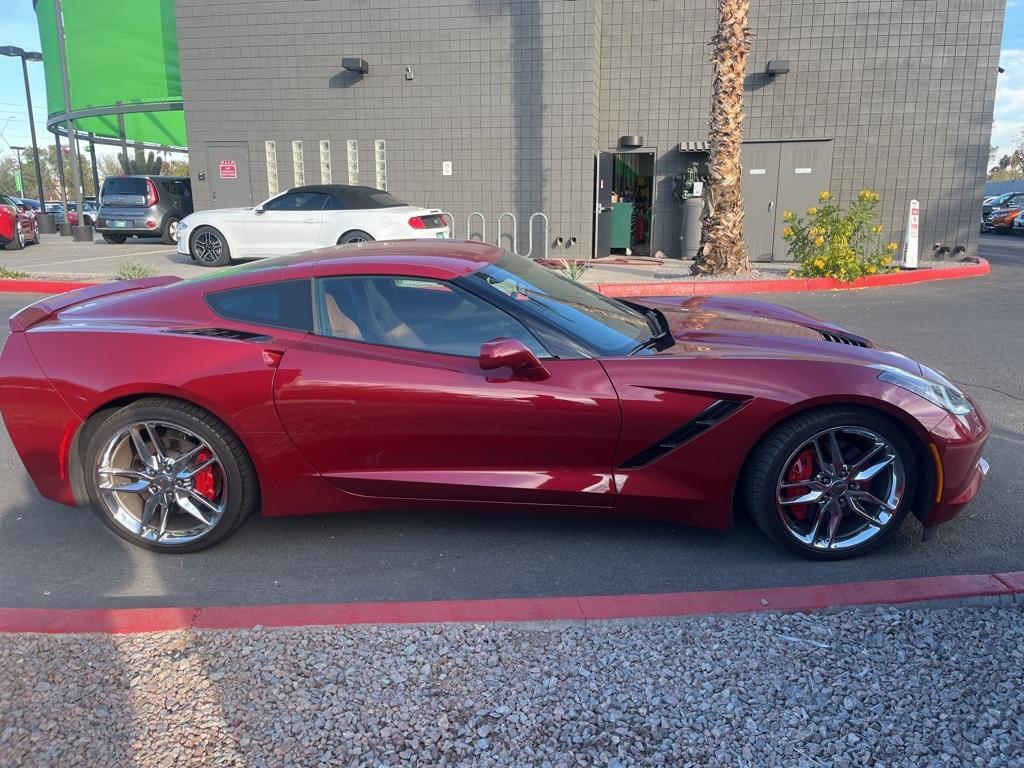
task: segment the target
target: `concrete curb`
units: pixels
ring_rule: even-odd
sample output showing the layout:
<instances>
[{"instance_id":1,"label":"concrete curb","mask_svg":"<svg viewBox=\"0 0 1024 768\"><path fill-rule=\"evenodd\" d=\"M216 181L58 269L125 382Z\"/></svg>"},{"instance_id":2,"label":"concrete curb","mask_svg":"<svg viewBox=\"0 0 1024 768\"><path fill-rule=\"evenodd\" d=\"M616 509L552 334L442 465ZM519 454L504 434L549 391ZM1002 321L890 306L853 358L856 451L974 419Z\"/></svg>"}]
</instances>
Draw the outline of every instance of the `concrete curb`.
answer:
<instances>
[{"instance_id":1,"label":"concrete curb","mask_svg":"<svg viewBox=\"0 0 1024 768\"><path fill-rule=\"evenodd\" d=\"M605 295L616 298L651 297L666 297L781 292L794 292L832 290L849 290L912 284L926 282L984 276L991 273L990 263L985 259L977 256L971 266L934 268L866 276L850 282L843 282L833 278L792 278L761 280L717 281L677 281L634 283L601 283L590 286Z\"/></svg>"},{"instance_id":2,"label":"concrete curb","mask_svg":"<svg viewBox=\"0 0 1024 768\"><path fill-rule=\"evenodd\" d=\"M862 277L852 282L842 282L833 278L793 278L762 280L718 281L676 281L629 283L602 283L589 286L605 295L617 298L646 297L665 297L780 292L793 292L831 290L847 290L900 285L983 276L991 273L990 263L985 259L977 256L973 265L962 267L933 268ZM96 282L75 282L46 280L0 279L0 293L41 293L54 294L92 286Z\"/></svg>"},{"instance_id":3,"label":"concrete curb","mask_svg":"<svg viewBox=\"0 0 1024 768\"><path fill-rule=\"evenodd\" d=\"M981 575L959 575L841 584L679 593L426 601L149 608L94 608L80 609L0 608L0 632L77 633L127 634L186 629L249 629L255 627L343 626L360 624L477 623L503 623L629 619L757 612L806 612L858 606L921 604L933 601L996 599L1012 602L1024 592L1024 571Z\"/></svg>"}]
</instances>

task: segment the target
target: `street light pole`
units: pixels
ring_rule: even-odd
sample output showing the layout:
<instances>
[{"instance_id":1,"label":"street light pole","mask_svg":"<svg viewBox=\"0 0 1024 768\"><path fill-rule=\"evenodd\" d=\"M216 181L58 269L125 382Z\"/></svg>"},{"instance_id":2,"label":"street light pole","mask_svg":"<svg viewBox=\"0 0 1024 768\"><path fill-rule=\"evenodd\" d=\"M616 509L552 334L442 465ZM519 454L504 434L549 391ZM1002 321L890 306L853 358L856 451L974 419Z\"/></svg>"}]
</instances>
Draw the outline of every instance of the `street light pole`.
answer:
<instances>
[{"instance_id":1,"label":"street light pole","mask_svg":"<svg viewBox=\"0 0 1024 768\"><path fill-rule=\"evenodd\" d=\"M70 90L65 43L61 0L54 0L54 4L61 72L63 96L68 139L71 155L70 160L72 175L73 192L80 223L72 227L73 241L90 242L95 238L91 227L84 225L84 211L76 135L73 120L71 116L71 105Z\"/></svg>"},{"instance_id":2,"label":"street light pole","mask_svg":"<svg viewBox=\"0 0 1024 768\"><path fill-rule=\"evenodd\" d=\"M37 216L37 224L40 232L44 234L51 234L57 231L53 216L45 212L45 192L42 180L41 166L36 134L29 76L27 62L41 62L43 58L41 52L26 51L15 46L0 47L0 55L21 58L33 153L35 173L37 185L37 194L42 210Z\"/></svg>"}]
</instances>

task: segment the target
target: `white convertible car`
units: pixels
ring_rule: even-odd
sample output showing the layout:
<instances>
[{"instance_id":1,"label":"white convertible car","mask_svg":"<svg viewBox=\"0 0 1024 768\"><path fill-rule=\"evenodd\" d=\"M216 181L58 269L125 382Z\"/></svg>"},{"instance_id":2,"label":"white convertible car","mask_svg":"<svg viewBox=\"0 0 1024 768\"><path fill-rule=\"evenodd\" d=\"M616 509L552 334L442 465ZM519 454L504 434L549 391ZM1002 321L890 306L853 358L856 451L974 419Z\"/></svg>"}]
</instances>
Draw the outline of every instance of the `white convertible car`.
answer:
<instances>
[{"instance_id":1,"label":"white convertible car","mask_svg":"<svg viewBox=\"0 0 1024 768\"><path fill-rule=\"evenodd\" d=\"M440 210L410 206L387 192L369 187L341 185L311 185L291 189L252 208L216 209L192 213L180 221L177 231L177 251L204 266L218 267L228 265L233 258L253 258L277 256L338 244L375 240L433 238L447 238L450 231Z\"/></svg>"}]
</instances>

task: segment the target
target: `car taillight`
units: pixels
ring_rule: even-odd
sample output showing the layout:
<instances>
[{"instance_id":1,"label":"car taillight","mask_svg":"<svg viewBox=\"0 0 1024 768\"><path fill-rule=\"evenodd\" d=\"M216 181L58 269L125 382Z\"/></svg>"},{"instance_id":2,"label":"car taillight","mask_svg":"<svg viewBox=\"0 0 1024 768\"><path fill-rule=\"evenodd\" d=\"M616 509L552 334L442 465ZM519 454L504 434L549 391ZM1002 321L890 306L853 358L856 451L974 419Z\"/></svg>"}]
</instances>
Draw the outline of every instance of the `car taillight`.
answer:
<instances>
[{"instance_id":1,"label":"car taillight","mask_svg":"<svg viewBox=\"0 0 1024 768\"><path fill-rule=\"evenodd\" d=\"M146 205L147 207L151 207L155 205L159 202L159 195L155 184L151 179L146 179L147 184Z\"/></svg>"},{"instance_id":2,"label":"car taillight","mask_svg":"<svg viewBox=\"0 0 1024 768\"><path fill-rule=\"evenodd\" d=\"M428 215L426 216L418 216L410 218L408 222L411 228L419 230L422 229L437 229L447 227L446 223L441 215Z\"/></svg>"}]
</instances>

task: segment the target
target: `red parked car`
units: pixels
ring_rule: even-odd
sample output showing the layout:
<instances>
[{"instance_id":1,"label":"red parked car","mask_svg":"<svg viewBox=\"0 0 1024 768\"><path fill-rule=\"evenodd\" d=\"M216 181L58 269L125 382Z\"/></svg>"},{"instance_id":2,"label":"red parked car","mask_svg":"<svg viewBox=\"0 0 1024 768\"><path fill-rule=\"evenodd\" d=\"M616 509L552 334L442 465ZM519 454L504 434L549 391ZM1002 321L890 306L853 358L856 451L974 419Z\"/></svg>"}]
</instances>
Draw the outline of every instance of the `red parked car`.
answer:
<instances>
[{"instance_id":1,"label":"red parked car","mask_svg":"<svg viewBox=\"0 0 1024 768\"><path fill-rule=\"evenodd\" d=\"M743 510L775 541L807 556L832 559L863 553L889 537L912 511L927 528L952 519L975 495L989 467L982 456L988 428L975 404L940 373L822 320L769 303L739 299L613 301L532 262L484 244L445 240L361 243L257 262L188 281L163 277L92 287L45 299L15 314L0 362L0 403L10 436L41 494L68 505L91 505L116 533L139 546L163 552L195 551L224 539L258 508L265 517L376 509L525 511L659 519L725 530Z\"/></svg>"},{"instance_id":2,"label":"red parked car","mask_svg":"<svg viewBox=\"0 0 1024 768\"><path fill-rule=\"evenodd\" d=\"M0 196L0 245L7 250L21 250L29 243L39 243L39 236L34 209L29 206L14 200L6 196Z\"/></svg>"},{"instance_id":3,"label":"red parked car","mask_svg":"<svg viewBox=\"0 0 1024 768\"><path fill-rule=\"evenodd\" d=\"M1021 207L1017 207L999 211L992 216L989 226L992 231L1005 234L1013 231L1015 218L1016 219L1024 209Z\"/></svg>"}]
</instances>

